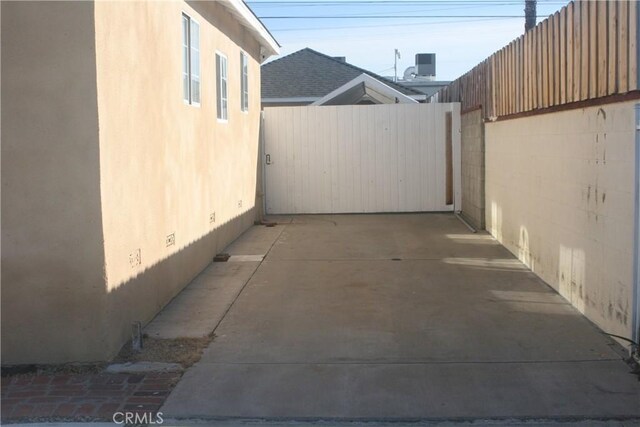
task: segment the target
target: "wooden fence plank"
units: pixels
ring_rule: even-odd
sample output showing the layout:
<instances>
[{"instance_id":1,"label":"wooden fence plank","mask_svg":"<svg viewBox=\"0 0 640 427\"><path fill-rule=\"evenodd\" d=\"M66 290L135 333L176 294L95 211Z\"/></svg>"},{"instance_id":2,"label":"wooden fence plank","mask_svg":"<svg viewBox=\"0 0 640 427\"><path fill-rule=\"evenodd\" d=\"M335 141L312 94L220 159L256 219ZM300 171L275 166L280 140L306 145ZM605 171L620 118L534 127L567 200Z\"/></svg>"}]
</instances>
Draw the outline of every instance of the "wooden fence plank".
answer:
<instances>
[{"instance_id":1,"label":"wooden fence plank","mask_svg":"<svg viewBox=\"0 0 640 427\"><path fill-rule=\"evenodd\" d=\"M582 31L582 2L575 2L573 16L574 20L573 27L573 33L574 35L573 40L574 44L573 59L573 65L574 71L573 75L574 95L574 101L578 101L581 99L582 87L582 60L581 56L582 52L582 37L581 39Z\"/></svg>"},{"instance_id":2,"label":"wooden fence plank","mask_svg":"<svg viewBox=\"0 0 640 427\"><path fill-rule=\"evenodd\" d=\"M597 58L597 96L600 97L608 95L608 72L607 68L608 58L608 35L607 26L608 22L607 9L607 2L598 2L597 5Z\"/></svg>"},{"instance_id":3,"label":"wooden fence plank","mask_svg":"<svg viewBox=\"0 0 640 427\"><path fill-rule=\"evenodd\" d=\"M559 23L560 19L559 12L556 12L553 16L553 28L552 51L553 58L554 90L554 100L553 105L560 105L560 89L561 91L560 74L561 48L560 44L561 40L559 32Z\"/></svg>"},{"instance_id":4,"label":"wooden fence plank","mask_svg":"<svg viewBox=\"0 0 640 427\"><path fill-rule=\"evenodd\" d=\"M492 100L492 110L493 114L492 117L497 117L497 89L498 91L497 82L497 76L496 78L498 72L496 60L496 56L492 56L493 60L491 72L492 92L493 99Z\"/></svg>"},{"instance_id":5,"label":"wooden fence plank","mask_svg":"<svg viewBox=\"0 0 640 427\"><path fill-rule=\"evenodd\" d=\"M629 44L629 64L628 87L629 91L638 89L638 53L637 49L638 27L638 1L629 1L629 28L628 32Z\"/></svg>"},{"instance_id":6,"label":"wooden fence plank","mask_svg":"<svg viewBox=\"0 0 640 427\"><path fill-rule=\"evenodd\" d=\"M585 1L581 1L581 54L580 52L581 60L581 87L580 100L584 100L588 99L589 93L589 18L589 2Z\"/></svg>"},{"instance_id":7,"label":"wooden fence plank","mask_svg":"<svg viewBox=\"0 0 640 427\"><path fill-rule=\"evenodd\" d=\"M554 61L553 54L553 27L552 16L546 21L545 28L545 37L543 47L545 50L545 59L546 83L546 94L547 98L546 107L552 106L554 94L553 65Z\"/></svg>"},{"instance_id":8,"label":"wooden fence plank","mask_svg":"<svg viewBox=\"0 0 640 427\"><path fill-rule=\"evenodd\" d=\"M496 74L494 78L494 82L496 86L496 112L497 112L496 116L501 116L504 114L503 105L503 100L502 96L504 91L503 80L504 73L502 67L502 49L496 55Z\"/></svg>"},{"instance_id":9,"label":"wooden fence plank","mask_svg":"<svg viewBox=\"0 0 640 427\"><path fill-rule=\"evenodd\" d=\"M501 87L502 107L502 111L503 111L502 115L505 115L509 113L508 108L508 97L509 93L507 87L508 89L508 79L507 74L508 76L507 57L507 48L504 48L502 52L501 62L502 62L502 83Z\"/></svg>"},{"instance_id":10,"label":"wooden fence plank","mask_svg":"<svg viewBox=\"0 0 640 427\"><path fill-rule=\"evenodd\" d=\"M617 43L618 13L618 1L607 2L608 12L608 79L607 86L609 94L617 93L617 74L618 58L617 51L618 47Z\"/></svg>"},{"instance_id":11,"label":"wooden fence plank","mask_svg":"<svg viewBox=\"0 0 640 427\"><path fill-rule=\"evenodd\" d=\"M628 69L629 61L628 40L629 18L628 9L629 11L629 2L624 1L619 2L618 15L618 86L618 93L625 93L628 89Z\"/></svg>"},{"instance_id":12,"label":"wooden fence plank","mask_svg":"<svg viewBox=\"0 0 640 427\"><path fill-rule=\"evenodd\" d=\"M574 83L574 75L573 58L574 54L573 21L573 17L574 3L572 2L567 6L566 11L565 29L566 33L566 102L574 102L574 96L573 87Z\"/></svg>"},{"instance_id":13,"label":"wooden fence plank","mask_svg":"<svg viewBox=\"0 0 640 427\"><path fill-rule=\"evenodd\" d=\"M560 73L559 77L560 83L560 95L558 103L563 104L567 102L567 89L566 87L567 83L566 62L567 64L566 51L566 8L563 8L560 13L558 25L559 37L560 41L559 68Z\"/></svg>"},{"instance_id":14,"label":"wooden fence plank","mask_svg":"<svg viewBox=\"0 0 640 427\"><path fill-rule=\"evenodd\" d=\"M589 55L589 93L588 98L593 98L597 96L597 51L598 36L597 29L597 10L598 2L592 1L588 3L589 7Z\"/></svg>"},{"instance_id":15,"label":"wooden fence plank","mask_svg":"<svg viewBox=\"0 0 640 427\"><path fill-rule=\"evenodd\" d=\"M549 63L547 38L548 40L548 21L543 21L541 28L541 35L540 42L541 52L542 74L541 88L540 89L542 93L542 107L545 108L549 106L549 87L550 89L549 80L549 69L548 65Z\"/></svg>"},{"instance_id":16,"label":"wooden fence plank","mask_svg":"<svg viewBox=\"0 0 640 427\"><path fill-rule=\"evenodd\" d=\"M539 108L544 108L543 82L544 83L543 75L544 61L542 53L543 52L542 45L542 35L543 29L542 25L536 26L536 37L535 41L536 45L537 75L536 84L537 106Z\"/></svg>"},{"instance_id":17,"label":"wooden fence plank","mask_svg":"<svg viewBox=\"0 0 640 427\"><path fill-rule=\"evenodd\" d=\"M509 85L509 114L513 114L515 110L516 98L516 93L515 68L515 43L516 42L512 41L509 48Z\"/></svg>"},{"instance_id":18,"label":"wooden fence plank","mask_svg":"<svg viewBox=\"0 0 640 427\"><path fill-rule=\"evenodd\" d=\"M524 36L525 46L525 71L524 69L525 77L525 110L532 110L531 95L531 86L532 74L531 67L532 63L531 56L531 32L529 32Z\"/></svg>"},{"instance_id":19,"label":"wooden fence plank","mask_svg":"<svg viewBox=\"0 0 640 427\"><path fill-rule=\"evenodd\" d=\"M524 78L524 50L523 35L518 40L518 53L516 57L517 64L518 78L518 93L519 97L518 108L518 112L521 112L525 110L524 103L524 95L525 91Z\"/></svg>"}]
</instances>

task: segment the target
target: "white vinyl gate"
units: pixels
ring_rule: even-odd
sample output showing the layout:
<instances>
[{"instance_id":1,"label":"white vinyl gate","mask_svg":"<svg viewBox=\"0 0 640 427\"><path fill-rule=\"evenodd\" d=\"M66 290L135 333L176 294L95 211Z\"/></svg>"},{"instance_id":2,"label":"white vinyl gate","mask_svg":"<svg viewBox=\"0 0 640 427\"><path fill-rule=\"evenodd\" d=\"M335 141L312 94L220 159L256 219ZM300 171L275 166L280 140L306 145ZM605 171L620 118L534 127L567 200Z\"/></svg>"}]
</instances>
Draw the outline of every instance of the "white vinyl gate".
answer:
<instances>
[{"instance_id":1,"label":"white vinyl gate","mask_svg":"<svg viewBox=\"0 0 640 427\"><path fill-rule=\"evenodd\" d=\"M412 104L282 107L265 108L263 115L263 163L265 190L265 211L269 214L405 212L448 211L460 206L460 107L458 103Z\"/></svg>"}]
</instances>

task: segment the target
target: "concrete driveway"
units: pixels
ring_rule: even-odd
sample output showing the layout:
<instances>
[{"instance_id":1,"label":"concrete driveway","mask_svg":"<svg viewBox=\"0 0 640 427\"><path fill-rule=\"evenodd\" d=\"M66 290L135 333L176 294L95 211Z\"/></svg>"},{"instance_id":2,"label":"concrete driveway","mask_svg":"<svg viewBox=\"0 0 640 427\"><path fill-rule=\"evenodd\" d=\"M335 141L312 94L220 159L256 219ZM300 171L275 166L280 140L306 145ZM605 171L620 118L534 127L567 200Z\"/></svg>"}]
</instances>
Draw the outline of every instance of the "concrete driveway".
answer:
<instances>
[{"instance_id":1,"label":"concrete driveway","mask_svg":"<svg viewBox=\"0 0 640 427\"><path fill-rule=\"evenodd\" d=\"M473 234L451 214L408 214L404 215L350 215L281 217L275 230L256 226L230 248L238 255L266 255L217 326L216 337L197 364L188 370L162 409L166 417L326 419L484 419L489 418L618 419L640 416L640 384L622 360L617 346L487 234Z\"/></svg>"}]
</instances>

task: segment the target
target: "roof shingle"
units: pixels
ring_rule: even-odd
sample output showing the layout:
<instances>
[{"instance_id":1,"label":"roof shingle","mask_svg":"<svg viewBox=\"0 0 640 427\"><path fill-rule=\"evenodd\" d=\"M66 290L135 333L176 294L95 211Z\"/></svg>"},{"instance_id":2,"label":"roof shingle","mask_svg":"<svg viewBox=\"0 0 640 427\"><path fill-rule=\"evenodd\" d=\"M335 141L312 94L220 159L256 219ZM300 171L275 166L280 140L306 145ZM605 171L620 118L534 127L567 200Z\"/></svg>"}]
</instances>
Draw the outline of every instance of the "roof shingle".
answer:
<instances>
[{"instance_id":1,"label":"roof shingle","mask_svg":"<svg viewBox=\"0 0 640 427\"><path fill-rule=\"evenodd\" d=\"M410 88L399 85L390 80L376 74L308 48L306 48L261 66L261 76L262 98L288 98L311 97L322 97L364 73L382 82L406 95L422 95L422 93Z\"/></svg>"}]
</instances>

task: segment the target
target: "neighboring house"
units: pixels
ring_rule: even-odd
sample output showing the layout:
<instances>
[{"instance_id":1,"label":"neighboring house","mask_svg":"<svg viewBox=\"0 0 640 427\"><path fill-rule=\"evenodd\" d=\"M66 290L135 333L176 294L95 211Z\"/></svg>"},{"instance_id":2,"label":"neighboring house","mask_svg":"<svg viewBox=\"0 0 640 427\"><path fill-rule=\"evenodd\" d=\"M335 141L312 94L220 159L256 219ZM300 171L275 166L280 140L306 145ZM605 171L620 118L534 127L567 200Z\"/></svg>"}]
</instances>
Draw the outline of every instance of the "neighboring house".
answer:
<instances>
[{"instance_id":1,"label":"neighboring house","mask_svg":"<svg viewBox=\"0 0 640 427\"><path fill-rule=\"evenodd\" d=\"M344 57L335 58L310 49L306 48L268 63L262 66L262 107L304 105L341 105L419 102L425 100L425 95L419 91L397 84L390 80L371 72L347 63Z\"/></svg>"},{"instance_id":2,"label":"neighboring house","mask_svg":"<svg viewBox=\"0 0 640 427\"><path fill-rule=\"evenodd\" d=\"M422 93L428 98L432 96L442 89L448 86L452 82L448 81L442 81L430 80L417 78L413 78L408 80L398 80L398 84L405 87L413 89Z\"/></svg>"},{"instance_id":3,"label":"neighboring house","mask_svg":"<svg viewBox=\"0 0 640 427\"><path fill-rule=\"evenodd\" d=\"M132 322L147 323L229 243L254 222L260 106L260 62L279 52L277 43L242 0L221 0L213 2L2 2L2 364L78 362L106 360L115 355L130 336Z\"/></svg>"}]
</instances>

